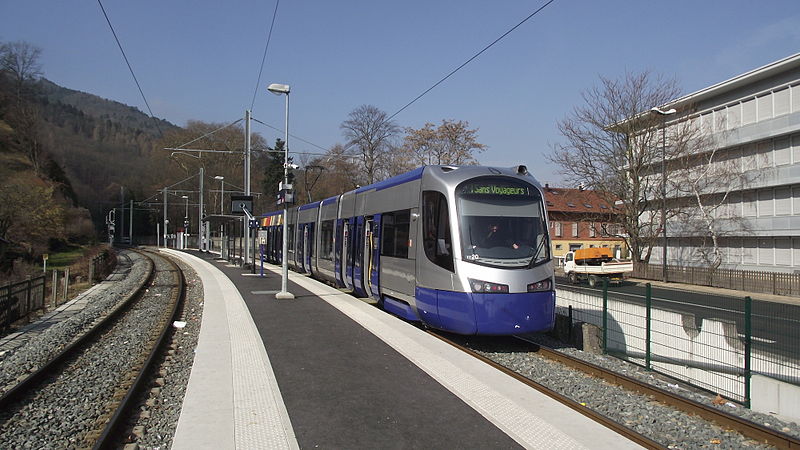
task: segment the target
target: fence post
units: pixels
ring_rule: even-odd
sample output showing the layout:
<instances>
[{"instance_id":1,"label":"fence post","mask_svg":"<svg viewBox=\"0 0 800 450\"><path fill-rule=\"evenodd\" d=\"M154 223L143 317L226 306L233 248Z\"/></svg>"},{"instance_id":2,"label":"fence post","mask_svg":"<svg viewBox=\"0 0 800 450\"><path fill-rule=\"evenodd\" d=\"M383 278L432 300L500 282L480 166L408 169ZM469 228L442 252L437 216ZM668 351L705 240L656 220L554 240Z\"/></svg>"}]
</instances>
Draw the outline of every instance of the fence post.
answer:
<instances>
[{"instance_id":1,"label":"fence post","mask_svg":"<svg viewBox=\"0 0 800 450\"><path fill-rule=\"evenodd\" d=\"M28 276L26 286L26 300L27 308L26 315L31 313L32 311L32 285L30 276Z\"/></svg>"},{"instance_id":2,"label":"fence post","mask_svg":"<svg viewBox=\"0 0 800 450\"><path fill-rule=\"evenodd\" d=\"M573 317L573 313L572 304L568 305L568 320L569 324L568 329L568 341L571 345L573 341L573 323L572 321Z\"/></svg>"},{"instance_id":3,"label":"fence post","mask_svg":"<svg viewBox=\"0 0 800 450\"><path fill-rule=\"evenodd\" d=\"M62 297L62 303L66 301L68 297L69 279L69 270L68 266L65 270L64 279L64 289Z\"/></svg>"},{"instance_id":4,"label":"fence post","mask_svg":"<svg viewBox=\"0 0 800 450\"><path fill-rule=\"evenodd\" d=\"M646 353L645 357L646 367L648 370L651 369L651 284L647 282L646 287Z\"/></svg>"},{"instance_id":5,"label":"fence post","mask_svg":"<svg viewBox=\"0 0 800 450\"><path fill-rule=\"evenodd\" d=\"M751 328L752 306L752 299L748 295L745 299L745 333L744 356L744 384L745 407L750 408L751 404L751 362L751 351L752 339Z\"/></svg>"},{"instance_id":6,"label":"fence post","mask_svg":"<svg viewBox=\"0 0 800 450\"><path fill-rule=\"evenodd\" d=\"M46 282L47 280L45 275L42 275L42 288L41 301L42 309L46 311Z\"/></svg>"},{"instance_id":7,"label":"fence post","mask_svg":"<svg viewBox=\"0 0 800 450\"><path fill-rule=\"evenodd\" d=\"M51 299L52 297L53 308L55 308L57 300L58 275L58 271L57 269L53 269L52 274L53 274L52 279L52 292Z\"/></svg>"},{"instance_id":8,"label":"fence post","mask_svg":"<svg viewBox=\"0 0 800 450\"><path fill-rule=\"evenodd\" d=\"M772 276L772 293L773 295L777 295L777 273L773 273Z\"/></svg>"},{"instance_id":9,"label":"fence post","mask_svg":"<svg viewBox=\"0 0 800 450\"><path fill-rule=\"evenodd\" d=\"M603 315L602 319L603 325L602 338L603 350L603 354L607 354L607 341L608 335L607 331L608 317L608 279L603 277Z\"/></svg>"}]
</instances>

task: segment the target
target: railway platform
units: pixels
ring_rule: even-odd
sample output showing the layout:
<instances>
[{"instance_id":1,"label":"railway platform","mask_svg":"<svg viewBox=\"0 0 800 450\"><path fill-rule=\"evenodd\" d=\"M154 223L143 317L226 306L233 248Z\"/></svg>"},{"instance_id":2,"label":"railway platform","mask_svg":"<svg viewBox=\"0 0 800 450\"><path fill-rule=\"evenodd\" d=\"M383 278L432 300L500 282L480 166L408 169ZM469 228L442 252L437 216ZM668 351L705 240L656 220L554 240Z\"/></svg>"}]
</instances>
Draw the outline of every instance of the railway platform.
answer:
<instances>
[{"instance_id":1,"label":"railway platform","mask_svg":"<svg viewBox=\"0 0 800 450\"><path fill-rule=\"evenodd\" d=\"M636 444L571 409L455 349L419 329L341 291L290 271L289 288L296 299L279 301L275 296L281 287L280 268L266 265L263 277L224 262L211 253L168 251L193 267L204 284L204 314L194 364L172 448L635 448Z\"/></svg>"}]
</instances>

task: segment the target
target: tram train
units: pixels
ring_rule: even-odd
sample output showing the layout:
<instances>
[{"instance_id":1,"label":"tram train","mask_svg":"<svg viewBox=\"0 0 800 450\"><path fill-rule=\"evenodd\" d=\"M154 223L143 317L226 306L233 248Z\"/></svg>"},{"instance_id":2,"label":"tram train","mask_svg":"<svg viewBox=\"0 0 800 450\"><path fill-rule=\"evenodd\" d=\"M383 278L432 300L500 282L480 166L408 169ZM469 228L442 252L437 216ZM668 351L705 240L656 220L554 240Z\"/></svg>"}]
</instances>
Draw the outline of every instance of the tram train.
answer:
<instances>
[{"instance_id":1,"label":"tram train","mask_svg":"<svg viewBox=\"0 0 800 450\"><path fill-rule=\"evenodd\" d=\"M288 209L288 266L294 270L347 289L357 296L373 298L382 309L411 321L418 321L431 328L464 335L508 335L551 330L555 319L554 271L551 262L547 216L540 185L523 165L510 168L430 165L320 201ZM264 260L281 265L283 210L260 216L259 241L264 247Z\"/></svg>"}]
</instances>

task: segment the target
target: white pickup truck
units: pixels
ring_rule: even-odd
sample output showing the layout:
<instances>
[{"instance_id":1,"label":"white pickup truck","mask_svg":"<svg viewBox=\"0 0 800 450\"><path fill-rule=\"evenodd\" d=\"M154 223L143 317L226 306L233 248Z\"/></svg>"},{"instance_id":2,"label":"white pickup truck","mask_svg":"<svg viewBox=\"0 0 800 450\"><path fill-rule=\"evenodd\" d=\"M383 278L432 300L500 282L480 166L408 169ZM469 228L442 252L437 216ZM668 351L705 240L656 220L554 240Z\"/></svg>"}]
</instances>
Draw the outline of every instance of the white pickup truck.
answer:
<instances>
[{"instance_id":1,"label":"white pickup truck","mask_svg":"<svg viewBox=\"0 0 800 450\"><path fill-rule=\"evenodd\" d=\"M576 284L580 281L587 280L590 286L594 287L601 283L603 279L607 279L609 283L615 283L622 284L626 275L633 271L633 265L632 261L622 261L614 259L611 254L611 250L606 248L589 248L569 252L565 255L564 272L572 284Z\"/></svg>"}]
</instances>

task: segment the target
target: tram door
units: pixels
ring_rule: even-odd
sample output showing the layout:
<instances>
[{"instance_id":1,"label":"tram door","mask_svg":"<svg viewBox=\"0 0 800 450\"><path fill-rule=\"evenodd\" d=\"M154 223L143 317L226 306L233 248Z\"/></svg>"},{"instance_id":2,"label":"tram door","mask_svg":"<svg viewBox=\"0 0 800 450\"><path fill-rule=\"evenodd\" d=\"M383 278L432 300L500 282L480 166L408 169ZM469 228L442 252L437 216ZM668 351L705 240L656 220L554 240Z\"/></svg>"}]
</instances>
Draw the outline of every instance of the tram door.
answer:
<instances>
[{"instance_id":1,"label":"tram door","mask_svg":"<svg viewBox=\"0 0 800 450\"><path fill-rule=\"evenodd\" d=\"M334 257L335 261L334 266L335 274L335 278L337 282L337 286L344 286L343 265L344 267L343 256L343 244L345 240L344 231L344 220L338 219L336 223L336 226L334 242L335 255Z\"/></svg>"},{"instance_id":2,"label":"tram door","mask_svg":"<svg viewBox=\"0 0 800 450\"><path fill-rule=\"evenodd\" d=\"M363 215L355 218L355 224L354 229L352 254L353 258L353 277L354 293L358 296L365 296L364 285L364 257L365 235L365 223Z\"/></svg>"},{"instance_id":3,"label":"tram door","mask_svg":"<svg viewBox=\"0 0 800 450\"><path fill-rule=\"evenodd\" d=\"M312 266L313 268L314 254L314 247L313 243L314 235L314 230L313 223L305 224L304 231L304 240L305 256L304 260L305 268L308 273L313 273Z\"/></svg>"},{"instance_id":4,"label":"tram door","mask_svg":"<svg viewBox=\"0 0 800 450\"><path fill-rule=\"evenodd\" d=\"M368 284L372 297L379 302L381 301L380 284L380 267L381 263L380 259L382 235L381 233L382 215L376 214L370 224L371 233L370 258Z\"/></svg>"},{"instance_id":5,"label":"tram door","mask_svg":"<svg viewBox=\"0 0 800 450\"><path fill-rule=\"evenodd\" d=\"M354 289L353 279L352 236L352 225L349 219L344 221L343 228L342 251L343 271L344 284L350 289Z\"/></svg>"},{"instance_id":6,"label":"tram door","mask_svg":"<svg viewBox=\"0 0 800 450\"><path fill-rule=\"evenodd\" d=\"M364 264L363 265L363 276L362 276L365 293L367 297L372 297L372 288L370 280L371 280L373 270L373 266L376 262L373 254L374 240L376 236L373 229L374 221L372 218L366 218L364 229L365 231L365 237L363 245Z\"/></svg>"}]
</instances>

